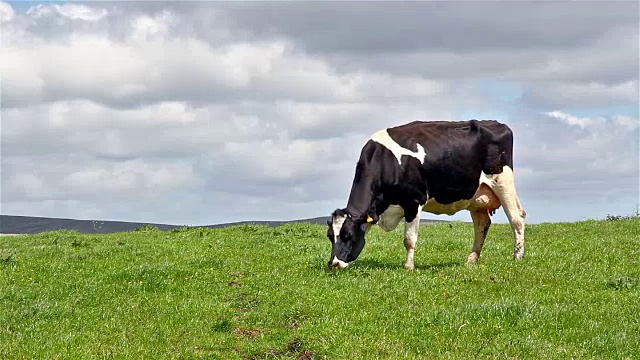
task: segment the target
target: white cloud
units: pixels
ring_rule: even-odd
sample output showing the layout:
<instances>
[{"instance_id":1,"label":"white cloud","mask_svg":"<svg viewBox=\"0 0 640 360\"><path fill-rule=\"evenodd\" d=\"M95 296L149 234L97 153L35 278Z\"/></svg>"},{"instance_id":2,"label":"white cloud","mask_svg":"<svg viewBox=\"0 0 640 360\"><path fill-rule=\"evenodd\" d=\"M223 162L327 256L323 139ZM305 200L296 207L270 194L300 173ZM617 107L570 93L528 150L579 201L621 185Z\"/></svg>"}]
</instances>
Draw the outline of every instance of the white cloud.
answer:
<instances>
[{"instance_id":1,"label":"white cloud","mask_svg":"<svg viewBox=\"0 0 640 360\"><path fill-rule=\"evenodd\" d=\"M168 98L190 101L209 101L218 102L233 99L252 99L302 97L311 100L329 99L348 100L362 96L363 89L353 89L362 82L333 74L331 69L320 61L299 57L287 52L283 43L237 44L214 48L196 39L156 39L135 45L114 41L104 36L76 34L69 37L66 42L46 43L34 43L30 48L13 41L14 46L7 46L0 67L5 75L3 80L7 87L5 94L7 105L14 106L38 102L43 98L50 101L71 98L85 98L111 105L133 105L136 101L153 102ZM424 85L415 87L417 91L424 93L426 89Z\"/></svg>"},{"instance_id":2,"label":"white cloud","mask_svg":"<svg viewBox=\"0 0 640 360\"><path fill-rule=\"evenodd\" d=\"M60 16L73 20L94 21L99 21L108 14L107 10L103 8L90 7L80 4L65 4L61 5L57 4L49 5L45 5L39 4L28 9L26 13L28 15L35 19L38 19L43 17Z\"/></svg>"},{"instance_id":3,"label":"white cloud","mask_svg":"<svg viewBox=\"0 0 640 360\"><path fill-rule=\"evenodd\" d=\"M3 109L3 143L7 145L3 155L7 156L42 151L49 153L60 153L82 151L98 156L111 156L115 157L196 155L201 152L209 152L229 141L244 141L267 136L275 131L260 119L240 113L226 105L212 105L195 107L183 102L163 102L132 109L115 109L85 100L63 101L16 109ZM33 143L24 143L25 138L34 139Z\"/></svg>"},{"instance_id":4,"label":"white cloud","mask_svg":"<svg viewBox=\"0 0 640 360\"><path fill-rule=\"evenodd\" d=\"M621 83L609 85L597 83L559 83L555 82L547 83L538 83L531 85L529 89L523 96L524 100L531 105L543 108L566 106L564 107L605 107L614 104L632 104L638 101L640 95L638 87L638 80L632 80Z\"/></svg>"},{"instance_id":5,"label":"white cloud","mask_svg":"<svg viewBox=\"0 0 640 360\"><path fill-rule=\"evenodd\" d=\"M614 121L615 121L617 125L624 127L630 130L633 130L639 127L640 127L640 119L627 116L615 116Z\"/></svg>"},{"instance_id":6,"label":"white cloud","mask_svg":"<svg viewBox=\"0 0 640 360\"><path fill-rule=\"evenodd\" d=\"M602 117L594 118L584 117L580 117L574 116L557 110L545 113L547 115L557 119L569 125L575 125L579 126L584 129L585 127L599 125L603 125L606 120Z\"/></svg>"},{"instance_id":7,"label":"white cloud","mask_svg":"<svg viewBox=\"0 0 640 360\"><path fill-rule=\"evenodd\" d=\"M199 182L191 164L172 161L153 162L136 159L115 162L103 161L79 154L75 154L66 159L43 155L36 158L12 157L5 158L3 168L11 170L4 182L2 190L9 189L3 195L3 201L61 200L66 199L78 200L92 198L98 200L135 195L139 197L153 196L163 192L171 191L180 188L196 186ZM39 160L38 166L24 162L24 160Z\"/></svg>"},{"instance_id":8,"label":"white cloud","mask_svg":"<svg viewBox=\"0 0 640 360\"><path fill-rule=\"evenodd\" d=\"M4 2L0 2L0 24L2 23L9 22L13 20L15 16L15 10L8 4Z\"/></svg>"},{"instance_id":9,"label":"white cloud","mask_svg":"<svg viewBox=\"0 0 640 360\"><path fill-rule=\"evenodd\" d=\"M46 40L50 33L10 32L4 47L4 55L0 61L0 69L5 75L3 81L6 87L4 98L5 107L22 106L39 102L83 98L113 106L132 106L140 102L148 103L170 99L185 101L224 102L235 99L262 101L276 99L293 99L310 102L326 101L351 102L356 101L397 99L410 97L427 99L447 93L451 87L445 82L409 77L402 77L367 71L340 73L327 61L309 56L296 50L293 44L283 39L268 39L250 42L242 41L214 46L202 39L191 36L174 36L177 27L188 21L166 11L153 15L134 15L123 37L114 37L106 33L90 31L79 25L74 31L63 32L55 41ZM58 13L55 7L38 7L41 18L48 18ZM13 27L18 28L25 24L16 23Z\"/></svg>"},{"instance_id":10,"label":"white cloud","mask_svg":"<svg viewBox=\"0 0 640 360\"><path fill-rule=\"evenodd\" d=\"M608 119L602 116L596 117L580 117L556 110L544 113L544 114L556 119L557 119L566 124L579 126L583 129L588 128L597 135L597 130L604 130L608 128L612 128L622 132L629 130L632 131L639 127L640 127L640 121L638 118L634 118L627 116L619 116L621 115L612 116Z\"/></svg>"},{"instance_id":11,"label":"white cloud","mask_svg":"<svg viewBox=\"0 0 640 360\"><path fill-rule=\"evenodd\" d=\"M168 11L164 11L155 16L143 15L132 20L131 24L132 28L130 36L133 41L141 43L152 39L163 38L169 34L170 28L172 25L176 25L177 19Z\"/></svg>"},{"instance_id":12,"label":"white cloud","mask_svg":"<svg viewBox=\"0 0 640 360\"><path fill-rule=\"evenodd\" d=\"M631 203L638 201L640 166L640 126L637 118L615 116L605 117L580 117L559 111L546 113L546 117L537 119L538 127L517 127L515 133L519 141L515 141L516 163L520 165L520 178L526 191L535 192L540 199L552 201L560 196L568 198L588 196L594 200L608 197L613 193L624 194ZM557 121L549 122L550 118Z\"/></svg>"},{"instance_id":13,"label":"white cloud","mask_svg":"<svg viewBox=\"0 0 640 360\"><path fill-rule=\"evenodd\" d=\"M110 164L106 167L86 168L70 173L63 178L64 186L73 192L81 190L86 193L105 192L124 192L144 190L157 191L187 185L193 181L194 171L188 164L159 164L151 165L138 159Z\"/></svg>"}]
</instances>

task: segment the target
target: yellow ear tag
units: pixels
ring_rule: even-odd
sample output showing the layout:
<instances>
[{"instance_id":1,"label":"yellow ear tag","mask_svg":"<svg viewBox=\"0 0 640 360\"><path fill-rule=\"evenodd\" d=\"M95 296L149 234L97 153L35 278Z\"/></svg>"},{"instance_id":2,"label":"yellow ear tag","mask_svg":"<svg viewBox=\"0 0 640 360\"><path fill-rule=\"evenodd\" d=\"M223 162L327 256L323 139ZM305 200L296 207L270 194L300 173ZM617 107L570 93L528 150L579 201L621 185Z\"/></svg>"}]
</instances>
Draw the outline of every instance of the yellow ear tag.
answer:
<instances>
[{"instance_id":1,"label":"yellow ear tag","mask_svg":"<svg viewBox=\"0 0 640 360\"><path fill-rule=\"evenodd\" d=\"M369 223L373 223L374 220L373 219L371 216L368 216L367 221Z\"/></svg>"}]
</instances>

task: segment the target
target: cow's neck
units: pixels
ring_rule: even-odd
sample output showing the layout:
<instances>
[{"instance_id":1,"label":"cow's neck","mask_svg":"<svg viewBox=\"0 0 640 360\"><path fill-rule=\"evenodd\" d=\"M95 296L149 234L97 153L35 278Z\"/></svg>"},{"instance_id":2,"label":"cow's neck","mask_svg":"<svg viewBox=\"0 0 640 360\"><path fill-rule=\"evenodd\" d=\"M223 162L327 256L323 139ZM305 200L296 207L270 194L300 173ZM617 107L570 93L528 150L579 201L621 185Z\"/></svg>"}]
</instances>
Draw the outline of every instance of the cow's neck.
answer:
<instances>
[{"instance_id":1,"label":"cow's neck","mask_svg":"<svg viewBox=\"0 0 640 360\"><path fill-rule=\"evenodd\" d=\"M347 204L346 210L356 216L361 216L373 206L375 201L374 193L375 189L372 188L372 180L364 178L359 182L353 184Z\"/></svg>"}]
</instances>

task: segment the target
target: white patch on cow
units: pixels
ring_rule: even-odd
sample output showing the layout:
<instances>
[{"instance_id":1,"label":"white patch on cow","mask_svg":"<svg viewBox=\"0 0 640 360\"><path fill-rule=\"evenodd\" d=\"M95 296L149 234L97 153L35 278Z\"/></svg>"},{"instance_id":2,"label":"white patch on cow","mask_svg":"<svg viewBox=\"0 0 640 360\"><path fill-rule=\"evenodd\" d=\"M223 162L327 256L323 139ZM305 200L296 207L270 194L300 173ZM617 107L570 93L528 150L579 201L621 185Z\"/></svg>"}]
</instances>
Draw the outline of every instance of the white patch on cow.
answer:
<instances>
[{"instance_id":1,"label":"white patch on cow","mask_svg":"<svg viewBox=\"0 0 640 360\"><path fill-rule=\"evenodd\" d=\"M524 256L524 237L526 213L521 204L515 186L514 175L512 169L505 165L502 173L495 175L487 176L487 183L494 194L498 197L501 204L502 205L513 230L515 239L514 244L514 258L520 261Z\"/></svg>"},{"instance_id":2,"label":"white patch on cow","mask_svg":"<svg viewBox=\"0 0 640 360\"><path fill-rule=\"evenodd\" d=\"M348 265L349 264L345 262L338 259L334 256L333 260L332 261L332 265L333 267L337 267L339 269L343 269L347 267Z\"/></svg>"},{"instance_id":3,"label":"white patch on cow","mask_svg":"<svg viewBox=\"0 0 640 360\"><path fill-rule=\"evenodd\" d=\"M342 227L346 219L346 215L341 215L343 216L336 216L333 220L332 226L334 234L334 243L337 243L339 240L339 235Z\"/></svg>"},{"instance_id":4,"label":"white patch on cow","mask_svg":"<svg viewBox=\"0 0 640 360\"><path fill-rule=\"evenodd\" d=\"M474 244L472 250L467 259L467 264L472 264L476 262L479 258L491 223L491 219L488 212L480 210L474 210L476 211L471 211L471 215L474 227Z\"/></svg>"},{"instance_id":5,"label":"white patch on cow","mask_svg":"<svg viewBox=\"0 0 640 360\"><path fill-rule=\"evenodd\" d=\"M387 131L387 129L383 129L373 134L369 139L378 143L382 145L386 148L392 152L397 159L398 162L401 166L401 159L402 155L406 155L411 156L417 159L423 164L426 154L426 153L422 145L418 144L417 145L418 152L414 152L408 149L401 146L391 138Z\"/></svg>"},{"instance_id":6,"label":"white patch on cow","mask_svg":"<svg viewBox=\"0 0 640 360\"><path fill-rule=\"evenodd\" d=\"M417 210L418 210L416 217L409 223L405 223L405 229L404 242L405 248L407 252L407 257L404 266L405 269L410 270L414 270L414 258L416 243L417 243L421 217L420 218L421 213L420 211L422 206L419 206Z\"/></svg>"},{"instance_id":7,"label":"white patch on cow","mask_svg":"<svg viewBox=\"0 0 640 360\"><path fill-rule=\"evenodd\" d=\"M339 237L341 229L347 217L345 214L341 216L336 216L333 220L332 226L334 234L334 244L338 244L340 241L340 237ZM332 266L337 268L342 269L348 266L348 264L338 259L334 256L332 262Z\"/></svg>"}]
</instances>

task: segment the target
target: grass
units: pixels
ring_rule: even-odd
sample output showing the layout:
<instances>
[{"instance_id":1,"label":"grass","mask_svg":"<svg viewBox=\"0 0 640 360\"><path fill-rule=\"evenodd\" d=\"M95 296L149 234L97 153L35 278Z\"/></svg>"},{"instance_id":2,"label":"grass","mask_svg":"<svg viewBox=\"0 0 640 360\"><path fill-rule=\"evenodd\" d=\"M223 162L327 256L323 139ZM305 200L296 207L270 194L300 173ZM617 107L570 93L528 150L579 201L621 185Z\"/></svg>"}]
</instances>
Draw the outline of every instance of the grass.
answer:
<instances>
[{"instance_id":1,"label":"grass","mask_svg":"<svg viewBox=\"0 0 640 360\"><path fill-rule=\"evenodd\" d=\"M166 232L146 228L136 232L103 235L56 231L37 235L0 238L0 359L86 359L90 358L147 359L337 359L465 359L488 358L531 359L640 359L640 219L631 218L608 221L528 225L525 259L521 262L512 261L513 241L509 225L493 224L481 260L474 266L463 265L472 243L472 226L461 222L422 226L416 257L416 271L409 272L401 268L405 257L401 228L388 234L374 227L358 262L343 271L328 270L329 244L324 226L292 223L275 228L248 225L219 229L182 228Z\"/></svg>"}]
</instances>

